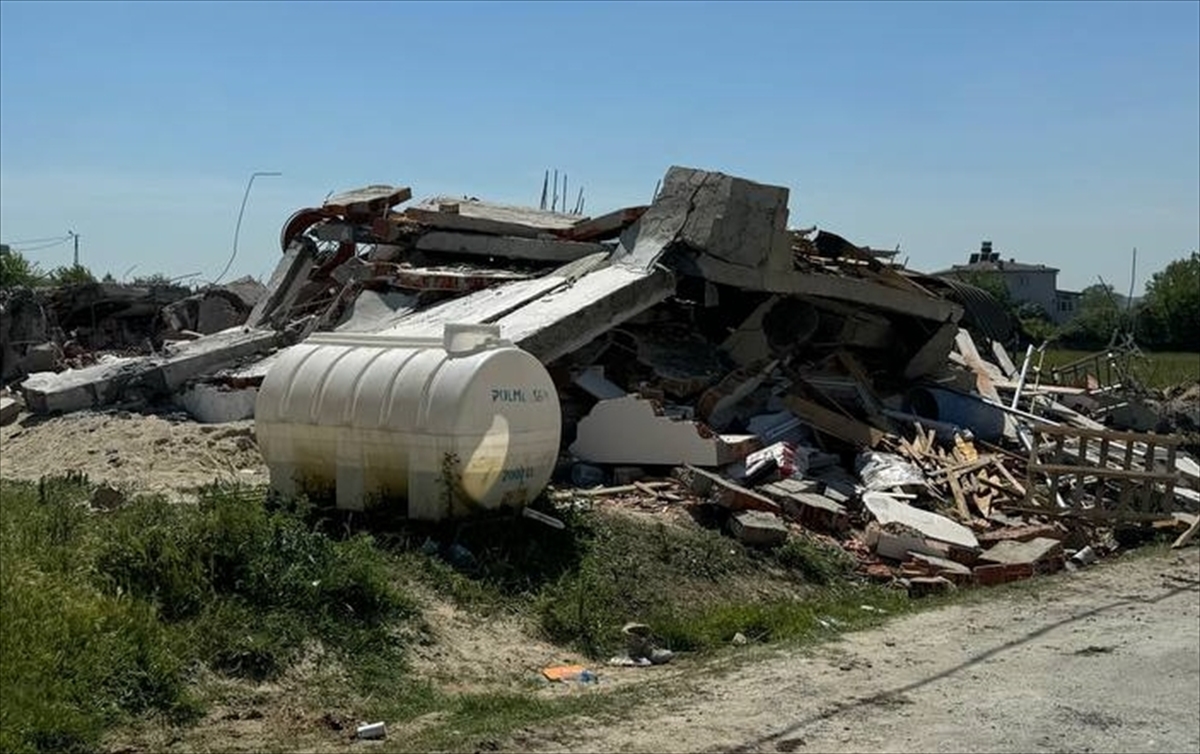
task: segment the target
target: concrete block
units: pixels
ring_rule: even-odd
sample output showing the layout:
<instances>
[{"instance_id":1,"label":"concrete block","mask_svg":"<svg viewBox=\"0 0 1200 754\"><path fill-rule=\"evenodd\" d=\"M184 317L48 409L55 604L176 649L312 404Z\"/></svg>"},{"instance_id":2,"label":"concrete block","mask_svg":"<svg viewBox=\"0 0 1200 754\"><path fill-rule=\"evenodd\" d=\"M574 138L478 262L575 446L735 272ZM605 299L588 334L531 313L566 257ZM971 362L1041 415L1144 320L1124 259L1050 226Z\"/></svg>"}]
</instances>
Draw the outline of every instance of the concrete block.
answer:
<instances>
[{"instance_id":1,"label":"concrete block","mask_svg":"<svg viewBox=\"0 0 1200 754\"><path fill-rule=\"evenodd\" d=\"M247 312L237 306L225 296L214 292L202 297L199 302L196 321L196 331L207 335L238 326L245 321Z\"/></svg>"},{"instance_id":2,"label":"concrete block","mask_svg":"<svg viewBox=\"0 0 1200 754\"><path fill-rule=\"evenodd\" d=\"M1023 564L1034 566L1040 572L1056 570L1061 567L1064 556L1061 540L1039 537L1026 542L1010 540L1002 541L983 552L979 557L980 562L986 564L1002 564L1006 565Z\"/></svg>"},{"instance_id":3,"label":"concrete block","mask_svg":"<svg viewBox=\"0 0 1200 754\"><path fill-rule=\"evenodd\" d=\"M253 418L256 398L258 393L258 388L229 389L222 386L200 383L180 394L175 402L197 421L203 423L225 423Z\"/></svg>"},{"instance_id":4,"label":"concrete block","mask_svg":"<svg viewBox=\"0 0 1200 754\"><path fill-rule=\"evenodd\" d=\"M659 414L652 403L636 395L629 395L621 398L601 401L577 424L577 440L569 447L572 454L585 461L610 464L719 466L739 460L737 454L746 441L746 436L717 436L691 421L679 421Z\"/></svg>"},{"instance_id":5,"label":"concrete block","mask_svg":"<svg viewBox=\"0 0 1200 754\"><path fill-rule=\"evenodd\" d=\"M734 514L730 521L730 530L735 538L747 545L762 547L770 547L779 545L786 541L789 535L788 528L779 517L767 512L752 510L746 510Z\"/></svg>"},{"instance_id":6,"label":"concrete block","mask_svg":"<svg viewBox=\"0 0 1200 754\"><path fill-rule=\"evenodd\" d=\"M21 409L21 405L16 399L8 397L0 397L0 426L5 426L16 420L20 413Z\"/></svg>"},{"instance_id":7,"label":"concrete block","mask_svg":"<svg viewBox=\"0 0 1200 754\"><path fill-rule=\"evenodd\" d=\"M39 372L49 372L54 370L62 356L61 350L53 343L44 343L32 347L27 350L24 357L19 362L19 369L26 374L31 374Z\"/></svg>"}]
</instances>

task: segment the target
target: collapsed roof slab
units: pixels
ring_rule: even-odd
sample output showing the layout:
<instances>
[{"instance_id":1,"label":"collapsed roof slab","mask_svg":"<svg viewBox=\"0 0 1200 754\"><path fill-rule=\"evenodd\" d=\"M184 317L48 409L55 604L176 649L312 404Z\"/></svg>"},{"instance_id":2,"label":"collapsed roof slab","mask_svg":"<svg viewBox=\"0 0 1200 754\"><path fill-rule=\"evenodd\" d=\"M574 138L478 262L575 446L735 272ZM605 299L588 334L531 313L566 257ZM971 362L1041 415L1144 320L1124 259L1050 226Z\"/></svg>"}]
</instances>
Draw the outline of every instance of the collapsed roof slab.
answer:
<instances>
[{"instance_id":1,"label":"collapsed roof slab","mask_svg":"<svg viewBox=\"0 0 1200 754\"><path fill-rule=\"evenodd\" d=\"M962 317L962 307L949 301L857 278L840 275L757 269L731 264L709 256L702 255L695 261L700 272L708 280L750 290L789 295L800 295L837 300L900 314L905 314L938 322L956 322Z\"/></svg>"},{"instance_id":2,"label":"collapsed roof slab","mask_svg":"<svg viewBox=\"0 0 1200 754\"><path fill-rule=\"evenodd\" d=\"M510 259L560 263L574 261L599 252L605 252L609 249L600 244L569 241L484 235L439 231L432 231L419 237L416 243L416 250L444 253L463 254Z\"/></svg>"},{"instance_id":3,"label":"collapsed roof slab","mask_svg":"<svg viewBox=\"0 0 1200 754\"><path fill-rule=\"evenodd\" d=\"M441 212L498 223L523 226L545 232L565 231L589 219L585 216L550 211L534 208L488 202L473 198L468 199L440 196L424 200L413 207L419 212Z\"/></svg>"},{"instance_id":4,"label":"collapsed roof slab","mask_svg":"<svg viewBox=\"0 0 1200 754\"><path fill-rule=\"evenodd\" d=\"M606 332L673 295L675 291L675 277L665 269L640 272L620 267L609 267L582 277L572 285L560 288L494 321L499 326L504 337L512 341L544 362L549 363L584 346Z\"/></svg>"},{"instance_id":5,"label":"collapsed roof slab","mask_svg":"<svg viewBox=\"0 0 1200 754\"><path fill-rule=\"evenodd\" d=\"M408 337L437 337L446 323L499 324L503 336L548 363L585 345L600 335L672 295L675 290L675 277L662 268L646 271L619 266L604 266L607 255L596 255L569 265L539 278L509 283L450 300L407 316L380 334Z\"/></svg>"}]
</instances>

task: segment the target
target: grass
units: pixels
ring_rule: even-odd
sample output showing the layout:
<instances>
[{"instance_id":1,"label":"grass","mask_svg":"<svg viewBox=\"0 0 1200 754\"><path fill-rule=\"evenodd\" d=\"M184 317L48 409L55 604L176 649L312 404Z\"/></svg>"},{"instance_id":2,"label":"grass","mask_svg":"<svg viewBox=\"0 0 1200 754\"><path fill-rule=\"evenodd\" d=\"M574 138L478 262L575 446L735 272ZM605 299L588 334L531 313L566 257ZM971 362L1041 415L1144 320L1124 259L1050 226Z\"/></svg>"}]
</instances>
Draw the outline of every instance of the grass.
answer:
<instances>
[{"instance_id":1,"label":"grass","mask_svg":"<svg viewBox=\"0 0 1200 754\"><path fill-rule=\"evenodd\" d=\"M1200 353L1176 352L1147 352L1145 362L1135 362L1133 369L1136 376L1149 388L1161 389L1183 384L1194 383L1200 376ZM1099 352L1059 349L1046 350L1043 372L1048 375L1051 368L1064 365Z\"/></svg>"},{"instance_id":2,"label":"grass","mask_svg":"<svg viewBox=\"0 0 1200 754\"><path fill-rule=\"evenodd\" d=\"M92 514L87 505L90 486L81 478L47 480L38 485L0 482L0 665L5 671L0 677L0 749L7 752L94 751L105 731L140 714L155 713L179 722L196 719L201 709L190 687L197 667L207 666L229 676L259 680L275 677L292 664L305 642L316 639L335 649L359 683L369 683L373 668L358 658L385 657L401 661L403 647L389 627L416 615L415 604L391 584L387 558L365 535L339 542L306 527L301 517L229 490L207 490L199 505L172 505L151 497L109 514Z\"/></svg>"},{"instance_id":3,"label":"grass","mask_svg":"<svg viewBox=\"0 0 1200 754\"><path fill-rule=\"evenodd\" d=\"M618 715L649 691L645 688L554 697L510 691L446 692L406 671L406 645L422 626L418 604L408 595L413 581L475 613L517 613L550 640L600 661L625 649L621 627L629 620L649 624L660 645L709 657L740 634L751 642L811 642L872 624L908 608L904 594L853 582L844 552L800 536L774 551L750 550L719 532L719 520L705 528L595 511L542 508L565 520L561 531L520 517L436 526L382 520L368 522L373 535L356 533L347 517L294 502L267 501L259 490L209 488L196 506L143 497L106 514L89 509L90 483L77 477L32 484L0 482L0 694L0 751L95 751L114 729L130 729L156 720L171 729L192 724L214 703L240 702L204 679L215 677L249 684L280 678L319 646L338 670L311 673L301 703L352 711L354 717L403 725L435 711L438 719L393 745L445 748L480 739L494 740L524 726L574 715Z\"/></svg>"}]
</instances>

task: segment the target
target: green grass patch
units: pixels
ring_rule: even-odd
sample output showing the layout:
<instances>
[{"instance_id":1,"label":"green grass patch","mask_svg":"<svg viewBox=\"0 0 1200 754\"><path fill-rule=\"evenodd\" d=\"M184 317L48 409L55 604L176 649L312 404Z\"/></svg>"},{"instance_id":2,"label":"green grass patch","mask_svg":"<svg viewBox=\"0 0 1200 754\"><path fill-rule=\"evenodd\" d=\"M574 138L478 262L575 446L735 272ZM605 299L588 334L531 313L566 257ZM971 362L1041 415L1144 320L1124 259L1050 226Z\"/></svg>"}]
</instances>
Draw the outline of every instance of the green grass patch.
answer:
<instances>
[{"instance_id":1,"label":"green grass patch","mask_svg":"<svg viewBox=\"0 0 1200 754\"><path fill-rule=\"evenodd\" d=\"M1131 365L1132 372L1146 387L1160 389L1193 382L1200 378L1200 353L1180 352L1152 352L1146 351L1144 359L1134 360ZM1046 351L1042 367L1043 373L1048 375L1052 368L1066 365L1100 352L1063 349L1052 349Z\"/></svg>"},{"instance_id":2,"label":"green grass patch","mask_svg":"<svg viewBox=\"0 0 1200 754\"><path fill-rule=\"evenodd\" d=\"M839 549L800 535L773 551L747 548L720 532L721 519L672 522L608 511L538 506L565 521L562 530L514 516L432 525L378 520L263 498L262 490L204 489L199 504L173 504L149 496L104 514L90 510L87 480L72 477L31 484L0 482L0 667L0 751L95 751L113 729L128 723L187 724L224 693L244 694L249 687L197 682L214 676L255 682L278 677L300 660L330 655L335 661L314 674L304 702L401 727L435 711L438 716L401 743L440 749L500 739L520 728L579 714L617 715L648 688L555 695L513 692L450 693L406 672L405 644L420 625L416 604L401 585L415 581L475 613L516 612L554 643L575 647L598 663L626 649L621 627L628 621L647 623L661 646L706 657L741 634L751 643L816 641L867 626L908 609L904 594L859 584L851 576L853 561Z\"/></svg>"},{"instance_id":3,"label":"green grass patch","mask_svg":"<svg viewBox=\"0 0 1200 754\"><path fill-rule=\"evenodd\" d=\"M193 672L200 664L234 677L265 680L288 668L307 641L318 640L330 649L361 684L370 684L384 662L393 678L403 659L403 645L393 627L416 614L416 605L393 585L394 571L387 555L363 534L340 542L310 528L303 511L265 506L260 496L237 490L208 489L198 505L172 504L157 498L141 499L112 513L93 513L87 505L90 485L75 477L32 484L0 482L0 668L0 697L0 751L94 751L105 730L135 714L162 713L175 720L194 718L199 709L188 691Z\"/></svg>"}]
</instances>

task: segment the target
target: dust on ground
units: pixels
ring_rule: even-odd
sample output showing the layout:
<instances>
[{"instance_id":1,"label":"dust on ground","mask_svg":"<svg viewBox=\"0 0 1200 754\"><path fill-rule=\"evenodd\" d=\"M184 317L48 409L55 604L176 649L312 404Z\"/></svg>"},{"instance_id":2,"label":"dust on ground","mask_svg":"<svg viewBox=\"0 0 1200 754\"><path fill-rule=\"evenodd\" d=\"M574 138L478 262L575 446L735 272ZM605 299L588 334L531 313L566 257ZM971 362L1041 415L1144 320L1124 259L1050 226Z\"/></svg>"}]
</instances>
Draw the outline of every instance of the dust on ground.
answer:
<instances>
[{"instance_id":1,"label":"dust on ground","mask_svg":"<svg viewBox=\"0 0 1200 754\"><path fill-rule=\"evenodd\" d=\"M189 419L118 411L99 412L85 411L45 419L29 415L0 429L0 477L34 481L45 475L62 474L71 471L86 474L92 482L107 483L128 492L164 494L174 499L188 499L196 488L216 481L266 484L269 476L254 439L253 420L216 424L199 424Z\"/></svg>"},{"instance_id":2,"label":"dust on ground","mask_svg":"<svg viewBox=\"0 0 1200 754\"><path fill-rule=\"evenodd\" d=\"M876 629L845 636L842 641L801 650L776 650L721 675L700 674L621 721L587 721L550 730L526 730L503 745L503 750L603 752L1171 752L1200 751L1200 553L1193 548L1177 554L1136 554L1077 573L1065 573L1022 588L996 592L982 599L903 617Z\"/></svg>"}]
</instances>

